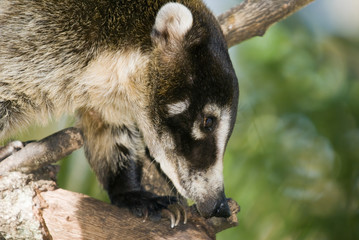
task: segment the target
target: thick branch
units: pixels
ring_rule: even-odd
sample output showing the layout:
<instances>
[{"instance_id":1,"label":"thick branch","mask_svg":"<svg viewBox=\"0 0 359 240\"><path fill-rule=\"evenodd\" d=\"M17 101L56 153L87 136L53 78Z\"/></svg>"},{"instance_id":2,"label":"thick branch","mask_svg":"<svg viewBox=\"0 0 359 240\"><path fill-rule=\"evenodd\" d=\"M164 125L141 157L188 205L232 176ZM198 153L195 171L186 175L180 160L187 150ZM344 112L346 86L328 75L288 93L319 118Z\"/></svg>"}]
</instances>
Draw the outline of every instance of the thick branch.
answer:
<instances>
[{"instance_id":1,"label":"thick branch","mask_svg":"<svg viewBox=\"0 0 359 240\"><path fill-rule=\"evenodd\" d=\"M237 214L240 208L232 199L228 202L233 215L229 219L219 218L203 219L193 207L187 208L188 220L186 224L181 223L172 230L167 210L159 223L135 217L127 208L120 208L92 198L82 194L56 188L55 183L48 178L54 175L57 168L46 168L32 174L25 174L17 172L10 172L0 176L0 239L72 239L146 239L214 239L217 232L237 225ZM181 222L185 219L182 213Z\"/></svg>"},{"instance_id":2,"label":"thick branch","mask_svg":"<svg viewBox=\"0 0 359 240\"><path fill-rule=\"evenodd\" d=\"M221 231L228 227L231 227L237 223L236 214L238 211L238 207L234 201L228 202L233 212L232 219L222 220L227 222L227 227L223 228L224 223L219 224L221 226L218 230L213 224L213 220L206 220L200 217L194 210L190 211L189 220L186 224L180 224L172 230L170 227L170 222L167 218L162 218L159 223L148 220L145 221L141 218L137 218L126 209L122 209L117 207L94 199L79 193L75 193L60 189L53 191L42 192L38 197L41 197L47 205L42 211L43 218L49 232L54 239L133 239L214 239L216 232Z\"/></svg>"},{"instance_id":3,"label":"thick branch","mask_svg":"<svg viewBox=\"0 0 359 240\"><path fill-rule=\"evenodd\" d=\"M1 162L0 163L0 175L10 171L14 171L29 172L33 171L43 166L48 165L55 162L68 155L83 145L83 139L80 130L76 128L69 128L58 132L48 137L36 142L32 142L28 143L25 147L11 155Z\"/></svg>"},{"instance_id":4,"label":"thick branch","mask_svg":"<svg viewBox=\"0 0 359 240\"><path fill-rule=\"evenodd\" d=\"M315 0L246 0L242 3L217 17L227 41L228 47L231 47L243 41L256 36L262 36L269 27L274 23L279 21L292 14L301 8Z\"/></svg>"}]
</instances>

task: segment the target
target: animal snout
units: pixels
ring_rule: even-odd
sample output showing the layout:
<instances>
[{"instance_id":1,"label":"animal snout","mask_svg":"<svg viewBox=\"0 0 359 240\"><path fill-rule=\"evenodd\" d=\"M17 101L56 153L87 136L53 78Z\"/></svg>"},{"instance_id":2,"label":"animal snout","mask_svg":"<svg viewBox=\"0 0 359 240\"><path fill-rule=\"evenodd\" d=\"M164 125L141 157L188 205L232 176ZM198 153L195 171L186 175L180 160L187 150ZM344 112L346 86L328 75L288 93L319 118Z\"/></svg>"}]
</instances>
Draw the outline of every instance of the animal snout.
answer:
<instances>
[{"instance_id":1,"label":"animal snout","mask_svg":"<svg viewBox=\"0 0 359 240\"><path fill-rule=\"evenodd\" d=\"M227 218L231 216L231 212L229 206L227 202L227 197L222 192L219 197L215 199L210 199L204 202L198 203L197 204L197 208L199 212L202 216L206 218L215 217L222 217Z\"/></svg>"},{"instance_id":2,"label":"animal snout","mask_svg":"<svg viewBox=\"0 0 359 240\"><path fill-rule=\"evenodd\" d=\"M231 212L227 202L227 200L225 197L224 199L217 203L217 205L212 214L212 216L216 217L220 217L227 218L231 216Z\"/></svg>"}]
</instances>

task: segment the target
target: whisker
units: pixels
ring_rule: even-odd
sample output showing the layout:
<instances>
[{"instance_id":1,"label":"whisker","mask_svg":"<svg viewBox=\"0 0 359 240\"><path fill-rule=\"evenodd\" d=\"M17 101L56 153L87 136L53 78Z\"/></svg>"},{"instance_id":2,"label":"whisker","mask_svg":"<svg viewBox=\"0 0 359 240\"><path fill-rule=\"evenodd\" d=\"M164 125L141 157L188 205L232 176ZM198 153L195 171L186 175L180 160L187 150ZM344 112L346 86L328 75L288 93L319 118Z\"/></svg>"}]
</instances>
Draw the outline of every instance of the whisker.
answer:
<instances>
[{"instance_id":1,"label":"whisker","mask_svg":"<svg viewBox=\"0 0 359 240\"><path fill-rule=\"evenodd\" d=\"M146 170L149 171L150 168L155 161L155 159L151 158L149 159L151 160L149 165Z\"/></svg>"}]
</instances>

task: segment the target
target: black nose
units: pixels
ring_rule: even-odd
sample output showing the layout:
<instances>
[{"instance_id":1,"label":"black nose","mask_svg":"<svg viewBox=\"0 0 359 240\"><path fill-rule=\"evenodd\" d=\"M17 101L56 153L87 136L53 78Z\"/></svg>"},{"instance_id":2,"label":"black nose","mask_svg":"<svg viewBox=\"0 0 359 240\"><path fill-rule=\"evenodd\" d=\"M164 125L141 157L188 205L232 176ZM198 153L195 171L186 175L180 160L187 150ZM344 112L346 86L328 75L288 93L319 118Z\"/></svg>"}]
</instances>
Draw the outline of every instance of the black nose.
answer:
<instances>
[{"instance_id":1,"label":"black nose","mask_svg":"<svg viewBox=\"0 0 359 240\"><path fill-rule=\"evenodd\" d=\"M227 202L227 200L226 198L222 198L224 199L219 202L218 202L216 207L213 213L212 212L212 216L219 217L227 218L231 216L231 212Z\"/></svg>"}]
</instances>

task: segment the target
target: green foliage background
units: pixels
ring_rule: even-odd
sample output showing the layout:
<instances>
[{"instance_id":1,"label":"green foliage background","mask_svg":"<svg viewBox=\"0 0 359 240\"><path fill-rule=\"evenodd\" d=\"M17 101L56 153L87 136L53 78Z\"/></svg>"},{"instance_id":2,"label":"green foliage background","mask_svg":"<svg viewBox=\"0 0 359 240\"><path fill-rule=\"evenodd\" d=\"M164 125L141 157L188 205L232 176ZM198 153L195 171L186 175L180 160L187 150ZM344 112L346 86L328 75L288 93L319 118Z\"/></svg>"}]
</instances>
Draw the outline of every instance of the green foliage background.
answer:
<instances>
[{"instance_id":1,"label":"green foliage background","mask_svg":"<svg viewBox=\"0 0 359 240\"><path fill-rule=\"evenodd\" d=\"M239 227L219 234L219 239L344 239L359 239L359 117L359 46L358 42L332 36L318 37L298 22L293 19L275 26L262 38L256 38L243 43L232 52L236 57L235 64L241 88L241 97L236 129L227 150L224 171L227 194L236 200L241 205L240 222Z\"/></svg>"},{"instance_id":2,"label":"green foliage background","mask_svg":"<svg viewBox=\"0 0 359 240\"><path fill-rule=\"evenodd\" d=\"M218 234L218 239L260 239L277 240L304 239L308 240L341 239L350 240L359 239L359 87L359 41L330 35L317 35L315 29L310 30L297 15L270 28L264 37L251 39L231 49L231 54L238 77L241 91L237 123L225 155L224 172L226 194L237 201L242 206L239 216L239 226ZM85 193L97 198L107 201L107 196L99 186L80 150L61 162L61 171L58 177L59 185L64 188ZM21 139L33 139L36 132L38 139L73 123L72 119L65 118L45 128L31 128Z\"/></svg>"}]
</instances>

